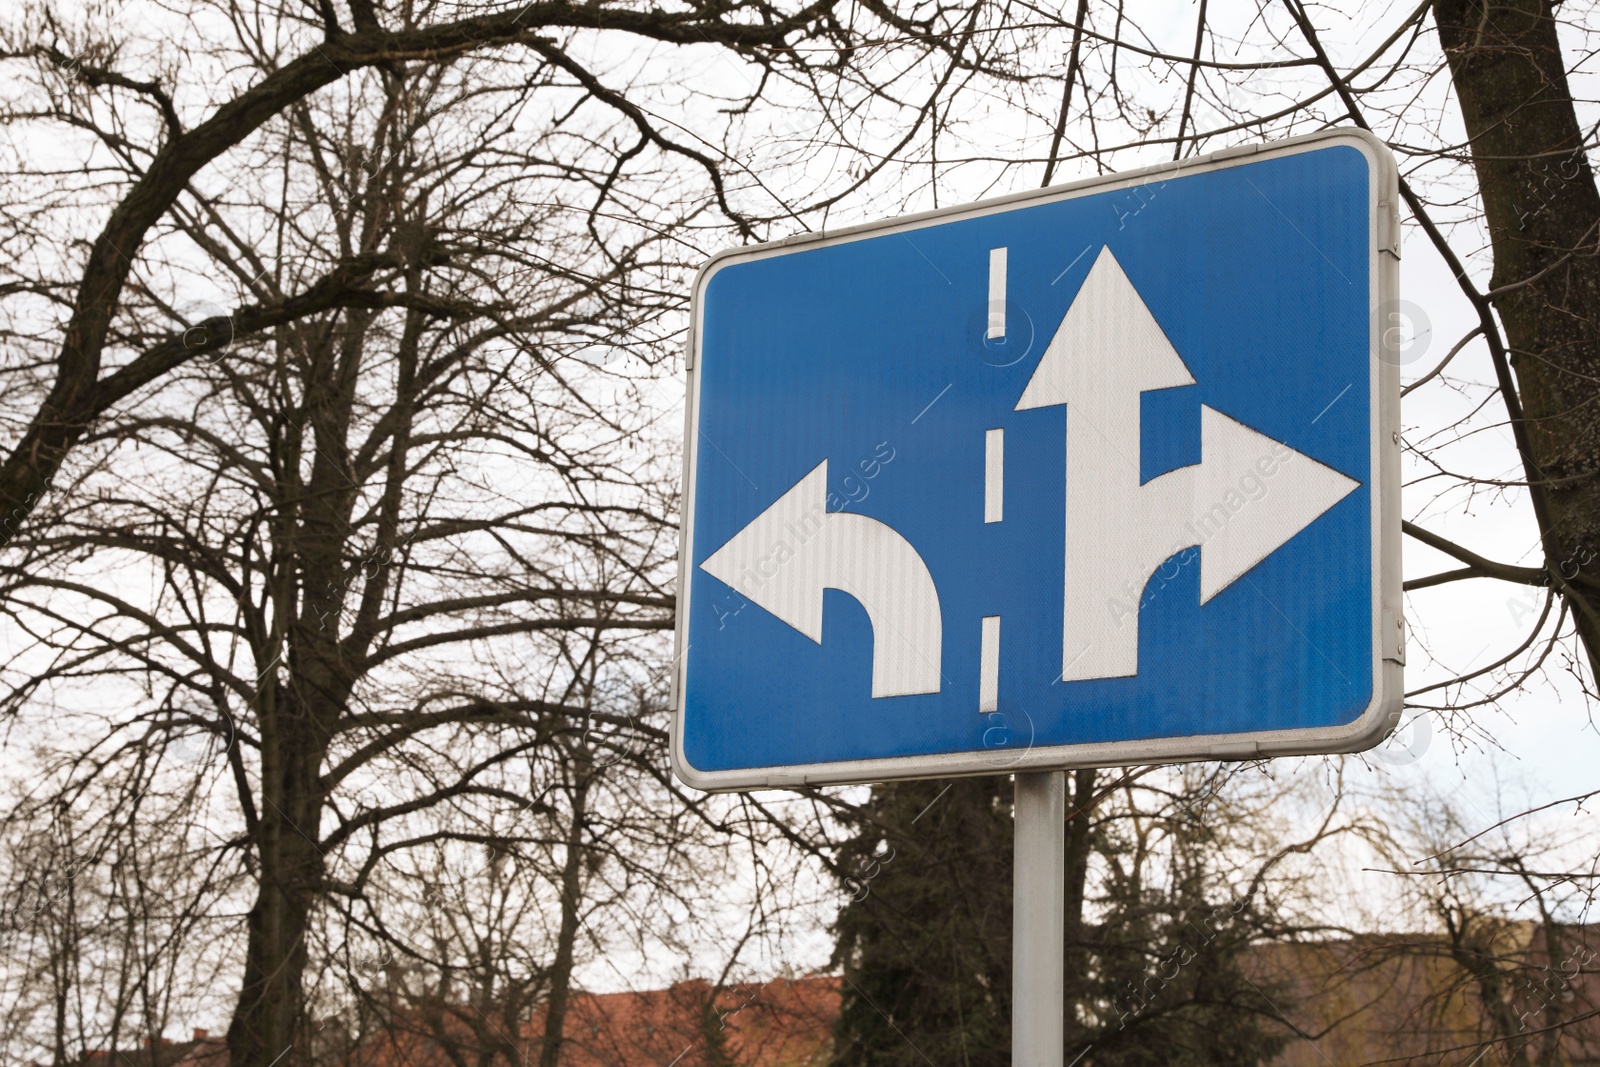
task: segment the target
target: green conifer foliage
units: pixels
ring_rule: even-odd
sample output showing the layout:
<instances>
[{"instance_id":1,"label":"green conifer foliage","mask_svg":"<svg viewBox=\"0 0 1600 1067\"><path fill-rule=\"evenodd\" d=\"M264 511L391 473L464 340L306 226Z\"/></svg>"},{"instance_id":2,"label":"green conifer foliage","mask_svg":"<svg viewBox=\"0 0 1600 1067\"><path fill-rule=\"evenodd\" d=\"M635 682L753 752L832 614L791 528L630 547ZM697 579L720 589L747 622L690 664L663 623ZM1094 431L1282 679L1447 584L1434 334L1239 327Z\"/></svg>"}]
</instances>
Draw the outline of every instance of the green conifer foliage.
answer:
<instances>
[{"instance_id":1,"label":"green conifer foliage","mask_svg":"<svg viewBox=\"0 0 1600 1067\"><path fill-rule=\"evenodd\" d=\"M835 964L843 967L844 1004L835 1028L834 1067L945 1067L1006 1067L1010 1063L1012 847L1012 785L1009 776L900 783L877 786L854 820L856 835L841 855L843 890L849 897L837 920Z\"/></svg>"}]
</instances>

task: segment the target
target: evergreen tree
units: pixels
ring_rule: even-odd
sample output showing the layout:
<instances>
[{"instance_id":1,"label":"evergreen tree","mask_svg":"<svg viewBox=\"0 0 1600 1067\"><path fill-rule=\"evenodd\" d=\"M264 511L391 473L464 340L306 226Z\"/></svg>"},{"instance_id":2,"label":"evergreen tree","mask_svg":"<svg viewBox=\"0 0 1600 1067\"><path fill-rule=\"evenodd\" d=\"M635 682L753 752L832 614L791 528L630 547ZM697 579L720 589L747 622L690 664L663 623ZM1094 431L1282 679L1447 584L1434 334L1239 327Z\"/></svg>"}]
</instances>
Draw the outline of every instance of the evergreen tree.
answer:
<instances>
[{"instance_id":1,"label":"evergreen tree","mask_svg":"<svg viewBox=\"0 0 1600 1067\"><path fill-rule=\"evenodd\" d=\"M1290 1038L1276 1010L1288 1004L1282 990L1251 982L1242 965L1242 955L1267 923L1253 899L1232 895L1213 869L1218 843L1213 825L1222 808L1183 798L1154 813L1136 809L1129 793L1112 802L1096 793L1096 771L1072 774L1067 827L1066 1061L1082 1067L1235 1067L1269 1062ZM1012 860L1011 778L998 777L940 782L905 782L879 786L852 818L853 837L841 852L841 875L848 900L839 914L834 962L844 971L843 1006L835 1030L833 1067L909 1067L930 1063L1006 1067L1010 1062L1010 999Z\"/></svg>"},{"instance_id":2,"label":"evergreen tree","mask_svg":"<svg viewBox=\"0 0 1600 1067\"><path fill-rule=\"evenodd\" d=\"M1092 983L1079 1011L1094 1022L1089 1041L1068 1050L1068 1059L1090 1045L1081 1067L1218 1067L1269 1063L1292 1036L1277 1020L1275 1005L1287 1003L1283 990L1253 982L1242 969L1242 957L1263 920L1250 898L1230 898L1208 886L1202 869L1183 870L1171 886L1150 887L1114 867L1105 887L1103 920L1091 929L1087 955L1093 960Z\"/></svg>"},{"instance_id":3,"label":"evergreen tree","mask_svg":"<svg viewBox=\"0 0 1600 1067\"><path fill-rule=\"evenodd\" d=\"M842 966L844 1002L835 1028L834 1067L927 1067L928 1063L966 1067L1008 1067L1010 1061L1012 849L1012 786L1009 776L897 783L875 786L870 799L853 817L855 835L840 855L844 891L850 896L837 919L835 964Z\"/></svg>"}]
</instances>

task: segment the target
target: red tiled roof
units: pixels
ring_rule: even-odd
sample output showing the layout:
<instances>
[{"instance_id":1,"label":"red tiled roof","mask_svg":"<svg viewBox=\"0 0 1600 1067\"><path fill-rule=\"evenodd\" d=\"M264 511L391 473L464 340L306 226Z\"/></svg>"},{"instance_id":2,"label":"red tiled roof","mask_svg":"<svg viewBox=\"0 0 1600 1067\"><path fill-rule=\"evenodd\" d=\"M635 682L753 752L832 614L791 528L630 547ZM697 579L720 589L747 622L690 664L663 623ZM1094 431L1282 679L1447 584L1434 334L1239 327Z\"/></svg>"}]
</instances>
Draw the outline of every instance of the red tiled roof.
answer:
<instances>
[{"instance_id":1,"label":"red tiled roof","mask_svg":"<svg viewBox=\"0 0 1600 1067\"><path fill-rule=\"evenodd\" d=\"M741 1067L822 1067L831 1045L831 1028L840 1008L839 979L821 976L728 987L712 995L712 986L701 979L682 982L660 991L574 995L563 1030L562 1067L717 1067L719 1049ZM354 1050L346 1061L347 1067L451 1067L443 1045L473 1046L482 1039L472 1031L482 1029L518 1051L517 1059L537 1060L545 1019L540 1011L512 1041L494 1026L476 1027L470 1014L453 1010L408 1011L402 1025Z\"/></svg>"},{"instance_id":2,"label":"red tiled roof","mask_svg":"<svg viewBox=\"0 0 1600 1067\"><path fill-rule=\"evenodd\" d=\"M710 1048L722 1042L730 1058L744 1067L810 1067L827 1061L832 1024L840 1009L839 979L827 976L730 987L719 992L710 1005L711 985L701 980L683 982L661 991L588 995L576 998L565 1027L562 1067L608 1067L677 1063L679 1067L697 1067L715 1060Z\"/></svg>"},{"instance_id":3,"label":"red tiled roof","mask_svg":"<svg viewBox=\"0 0 1600 1067\"><path fill-rule=\"evenodd\" d=\"M1490 1034L1476 991L1437 937L1370 936L1324 943L1261 945L1247 951L1244 968L1253 981L1282 991L1286 1019L1315 1042L1295 1038L1274 1061L1274 1067L1309 1067L1383 1060L1416 1065L1448 1062L1452 1050L1475 1045ZM832 1028L841 1008L840 978L817 976L712 990L710 983L695 979L655 991L573 995L565 1025L560 1067L824 1067L830 1051ZM1583 949L1581 968L1567 959L1549 961L1532 924L1509 924L1494 948L1503 966L1517 960L1526 970L1508 977L1513 1004L1538 1048L1540 1027L1578 1018L1560 1037L1561 1054L1572 1064L1600 1064L1600 978L1592 952ZM345 1067L452 1067L451 1051L470 1054L485 1042L499 1047L505 1064L537 1064L544 1019L540 1011L509 1039L485 1014L459 1002L411 1006L395 1016L385 1034L366 1040L341 1058ZM131 1061L134 1067L225 1067L226 1049L214 1038L144 1050ZM1600 950L1600 928L1565 928L1563 952L1577 952L1586 941ZM113 1067L91 1057L84 1067Z\"/></svg>"}]
</instances>

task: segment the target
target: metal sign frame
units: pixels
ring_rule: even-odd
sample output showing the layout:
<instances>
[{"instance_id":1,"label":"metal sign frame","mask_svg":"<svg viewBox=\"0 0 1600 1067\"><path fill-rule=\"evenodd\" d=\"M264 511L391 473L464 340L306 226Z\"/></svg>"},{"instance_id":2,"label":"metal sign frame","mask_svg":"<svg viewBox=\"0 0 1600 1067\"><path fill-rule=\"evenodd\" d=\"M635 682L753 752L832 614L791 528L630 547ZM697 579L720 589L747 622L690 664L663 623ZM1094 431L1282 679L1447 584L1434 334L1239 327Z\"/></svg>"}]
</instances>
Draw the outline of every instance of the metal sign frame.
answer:
<instances>
[{"instance_id":1,"label":"metal sign frame","mask_svg":"<svg viewBox=\"0 0 1600 1067\"><path fill-rule=\"evenodd\" d=\"M1398 171L1386 146L1372 134L1359 129L1335 129L1282 141L1237 147L1188 160L827 232L805 233L776 242L730 249L711 257L698 273L693 292L687 354L686 418L670 756L675 775L695 789L718 791L1126 765L1362 751L1377 744L1397 726L1403 704L1404 631L1400 548L1399 337L1388 318L1399 297ZM1046 203L1141 186L1335 146L1352 146L1367 159L1369 178L1369 356L1370 494L1372 694L1364 713L1344 726L1271 730L969 752L944 753L705 772L689 764L684 751L684 708L688 674L687 639L695 548L694 512L698 458L699 366L705 291L713 275L730 265Z\"/></svg>"}]
</instances>

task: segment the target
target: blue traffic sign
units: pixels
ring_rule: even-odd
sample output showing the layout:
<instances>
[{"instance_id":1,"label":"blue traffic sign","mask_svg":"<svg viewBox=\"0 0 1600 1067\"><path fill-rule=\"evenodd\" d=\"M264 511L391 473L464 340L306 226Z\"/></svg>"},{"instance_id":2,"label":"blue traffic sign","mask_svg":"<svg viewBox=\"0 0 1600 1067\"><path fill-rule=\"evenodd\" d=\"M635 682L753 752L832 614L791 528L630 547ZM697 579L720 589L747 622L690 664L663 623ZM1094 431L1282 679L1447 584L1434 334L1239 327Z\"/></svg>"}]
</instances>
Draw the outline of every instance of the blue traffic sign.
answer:
<instances>
[{"instance_id":1,"label":"blue traffic sign","mask_svg":"<svg viewBox=\"0 0 1600 1067\"><path fill-rule=\"evenodd\" d=\"M967 207L722 254L704 267L693 294L673 760L684 781L710 789L1361 749L1378 742L1398 717L1404 654L1398 548L1398 372L1390 314L1398 300L1397 177L1386 148L1364 133L1339 131Z\"/></svg>"}]
</instances>

